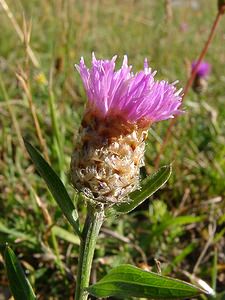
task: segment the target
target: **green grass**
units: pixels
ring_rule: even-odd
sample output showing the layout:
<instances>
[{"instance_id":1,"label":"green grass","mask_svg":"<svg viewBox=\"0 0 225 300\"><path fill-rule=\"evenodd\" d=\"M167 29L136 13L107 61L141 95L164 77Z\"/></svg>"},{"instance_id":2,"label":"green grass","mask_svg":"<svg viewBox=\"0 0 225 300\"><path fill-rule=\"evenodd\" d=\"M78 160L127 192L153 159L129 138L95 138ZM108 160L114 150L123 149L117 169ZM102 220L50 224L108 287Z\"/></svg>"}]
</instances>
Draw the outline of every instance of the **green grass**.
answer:
<instances>
[{"instance_id":1,"label":"green grass","mask_svg":"<svg viewBox=\"0 0 225 300\"><path fill-rule=\"evenodd\" d=\"M71 228L61 214L48 192L42 179L38 176L21 143L21 135L42 151L36 132L27 96L15 74L23 71L28 82L51 164L66 184L72 196L73 191L67 181L70 159L86 99L79 75L74 70L74 65L83 55L89 63L94 50L97 57L109 58L117 53L119 65L124 54L128 55L135 72L142 68L144 58L148 57L152 68L158 70L157 78L172 81L179 79L178 87L184 87L188 72L187 64L198 56L207 37L216 12L216 1L174 1L172 20L168 24L165 19L164 1L127 1L86 0L48 1L7 0L8 5L20 27L23 28L23 12L27 22L32 19L32 29L30 45L41 66L35 67L28 58L23 44L20 40L13 26L0 5L1 34L0 39L0 222L0 241L2 250L5 242L10 243L20 258L40 299L68 299L73 294L78 252L78 244L70 236ZM131 263L145 267L155 268L154 257L161 262L162 273L188 280L183 271L193 273L211 285L216 285L218 293L223 291L225 200L225 123L224 94L225 73L224 30L225 16L221 21L212 44L205 59L212 64L212 72L209 79L207 92L200 96L191 91L187 96L184 104L185 114L179 117L173 134L162 156L161 165L167 164L173 161L173 173L169 183L149 201L129 215L107 221L104 226L116 232L118 239L103 231L100 236L95 257L94 272L99 280L113 266L123 263ZM148 139L146 157L148 170L153 171L153 162L158 152L169 122L165 121L153 126ZM52 224L67 230L68 234L58 234L61 229L50 231L50 224L44 215L44 206L48 209ZM0 257L0 286L7 291L6 274ZM197 269L195 265L211 235L212 240ZM81 219L86 208L80 203L79 208ZM182 23L187 23L187 31L181 32ZM41 209L36 200L38 196L43 204ZM198 7L194 9L189 3L197 3ZM128 238L125 243L124 236Z\"/></svg>"}]
</instances>

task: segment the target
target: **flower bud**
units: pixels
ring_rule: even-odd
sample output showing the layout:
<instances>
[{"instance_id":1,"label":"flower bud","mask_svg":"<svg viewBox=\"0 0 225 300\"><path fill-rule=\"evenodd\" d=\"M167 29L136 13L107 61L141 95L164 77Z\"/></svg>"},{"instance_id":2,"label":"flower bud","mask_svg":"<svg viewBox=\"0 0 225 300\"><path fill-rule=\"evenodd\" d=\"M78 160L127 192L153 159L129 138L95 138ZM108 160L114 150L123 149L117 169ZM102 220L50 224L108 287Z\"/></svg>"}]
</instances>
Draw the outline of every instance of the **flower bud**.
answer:
<instances>
[{"instance_id":1,"label":"flower bud","mask_svg":"<svg viewBox=\"0 0 225 300\"><path fill-rule=\"evenodd\" d=\"M192 87L193 89L196 93L200 93L205 92L208 86L208 82L207 80L209 75L211 71L211 65L207 62L202 61L199 65L194 79ZM195 68L197 63L195 60L192 64L192 73Z\"/></svg>"},{"instance_id":2,"label":"flower bud","mask_svg":"<svg viewBox=\"0 0 225 300\"><path fill-rule=\"evenodd\" d=\"M221 14L224 14L225 12L225 0L218 0L218 8Z\"/></svg>"}]
</instances>

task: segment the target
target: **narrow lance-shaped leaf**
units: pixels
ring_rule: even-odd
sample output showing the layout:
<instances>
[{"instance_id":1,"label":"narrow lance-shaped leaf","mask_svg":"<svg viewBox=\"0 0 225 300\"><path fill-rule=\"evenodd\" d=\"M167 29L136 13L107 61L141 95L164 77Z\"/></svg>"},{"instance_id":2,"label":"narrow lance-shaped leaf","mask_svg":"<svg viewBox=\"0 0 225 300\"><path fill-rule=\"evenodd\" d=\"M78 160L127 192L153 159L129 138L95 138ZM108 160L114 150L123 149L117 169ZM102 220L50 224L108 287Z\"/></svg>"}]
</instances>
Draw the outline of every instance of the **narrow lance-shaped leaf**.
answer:
<instances>
[{"instance_id":1,"label":"narrow lance-shaped leaf","mask_svg":"<svg viewBox=\"0 0 225 300\"><path fill-rule=\"evenodd\" d=\"M154 193L166 183L170 176L172 171L172 167L173 166L169 165L161 168L155 173L152 175L143 180L140 185L140 189L133 192L129 195L129 197L130 201L117 206L114 206L114 210L118 213L127 213L133 210L134 209L153 194Z\"/></svg>"},{"instance_id":2,"label":"narrow lance-shaped leaf","mask_svg":"<svg viewBox=\"0 0 225 300\"><path fill-rule=\"evenodd\" d=\"M34 147L28 142L24 141L27 150L37 170L42 177L45 181L54 198L58 204L65 216L73 227L77 234L80 236L79 223L77 217L77 212L75 207L62 182L58 176L55 172Z\"/></svg>"},{"instance_id":3,"label":"narrow lance-shaped leaf","mask_svg":"<svg viewBox=\"0 0 225 300\"><path fill-rule=\"evenodd\" d=\"M196 296L202 293L206 292L193 285L180 280L175 279L167 277L154 273L145 271L136 267L129 265L122 265L111 270L108 275L107 275L94 285L90 286L87 290L90 294L98 298L107 297L111 297L111 296L123 298L131 297L157 299L183 299Z\"/></svg>"},{"instance_id":4,"label":"narrow lance-shaped leaf","mask_svg":"<svg viewBox=\"0 0 225 300\"><path fill-rule=\"evenodd\" d=\"M7 246L5 250L5 263L8 277L10 288L11 291L15 300L35 300L36 298L31 286L30 283L26 277L22 268L16 256L11 248Z\"/></svg>"}]
</instances>

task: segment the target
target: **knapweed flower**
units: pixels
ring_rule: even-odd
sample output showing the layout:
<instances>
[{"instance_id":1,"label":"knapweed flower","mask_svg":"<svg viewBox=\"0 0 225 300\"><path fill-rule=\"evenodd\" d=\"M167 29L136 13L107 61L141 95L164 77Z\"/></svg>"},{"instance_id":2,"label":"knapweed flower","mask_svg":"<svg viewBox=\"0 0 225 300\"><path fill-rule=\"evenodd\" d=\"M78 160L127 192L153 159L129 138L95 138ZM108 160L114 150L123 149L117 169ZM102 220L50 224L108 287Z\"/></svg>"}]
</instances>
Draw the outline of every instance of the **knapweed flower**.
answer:
<instances>
[{"instance_id":1,"label":"knapweed flower","mask_svg":"<svg viewBox=\"0 0 225 300\"><path fill-rule=\"evenodd\" d=\"M91 69L87 68L82 57L80 63L76 67L82 79L87 96L87 103L84 115L79 132L79 137L72 156L71 163L71 181L75 188L81 191L94 200L103 202L109 205L125 201L128 194L138 188L140 167L144 165L144 160L145 140L147 136L147 130L152 123L171 118L175 115L181 113L179 109L181 102L180 90L176 90L175 83L171 84L165 81L155 81L154 77L156 73L151 70L148 66L147 59L144 63L144 70L135 74L130 71L132 67L127 65L127 56L125 56L120 70L115 70L116 55L110 60L97 60L93 54Z\"/></svg>"},{"instance_id":2,"label":"knapweed flower","mask_svg":"<svg viewBox=\"0 0 225 300\"><path fill-rule=\"evenodd\" d=\"M208 62L204 61L202 61L199 65L197 69L197 70L194 81L193 82L193 89L196 93L200 93L206 90L208 85L207 82L207 78L211 71L211 66ZM197 63L195 60L192 64L192 73Z\"/></svg>"}]
</instances>

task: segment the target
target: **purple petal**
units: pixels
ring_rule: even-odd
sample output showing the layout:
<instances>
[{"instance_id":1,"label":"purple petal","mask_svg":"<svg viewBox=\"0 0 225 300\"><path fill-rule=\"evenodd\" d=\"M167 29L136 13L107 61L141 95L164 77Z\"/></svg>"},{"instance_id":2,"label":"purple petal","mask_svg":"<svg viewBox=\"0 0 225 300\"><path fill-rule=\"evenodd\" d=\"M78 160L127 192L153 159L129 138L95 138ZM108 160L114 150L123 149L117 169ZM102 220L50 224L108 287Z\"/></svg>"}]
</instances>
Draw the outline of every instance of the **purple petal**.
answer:
<instances>
[{"instance_id":1,"label":"purple petal","mask_svg":"<svg viewBox=\"0 0 225 300\"><path fill-rule=\"evenodd\" d=\"M90 69L87 68L82 57L80 61L80 64L76 67L82 79L86 91L89 104L103 116L101 117L107 117L115 113L125 118L127 122L136 123L143 119L147 120L151 123L170 118L177 114L182 113L179 109L181 102L181 97L175 87L176 82L170 84L165 81L155 81L154 77L157 72L152 72L148 65L147 58L144 62L144 70L134 74L131 71L131 66L128 66L128 60L125 54L122 65L120 69L116 71L115 68L116 55L110 60L97 60L93 52L92 57L92 65Z\"/></svg>"}]
</instances>

